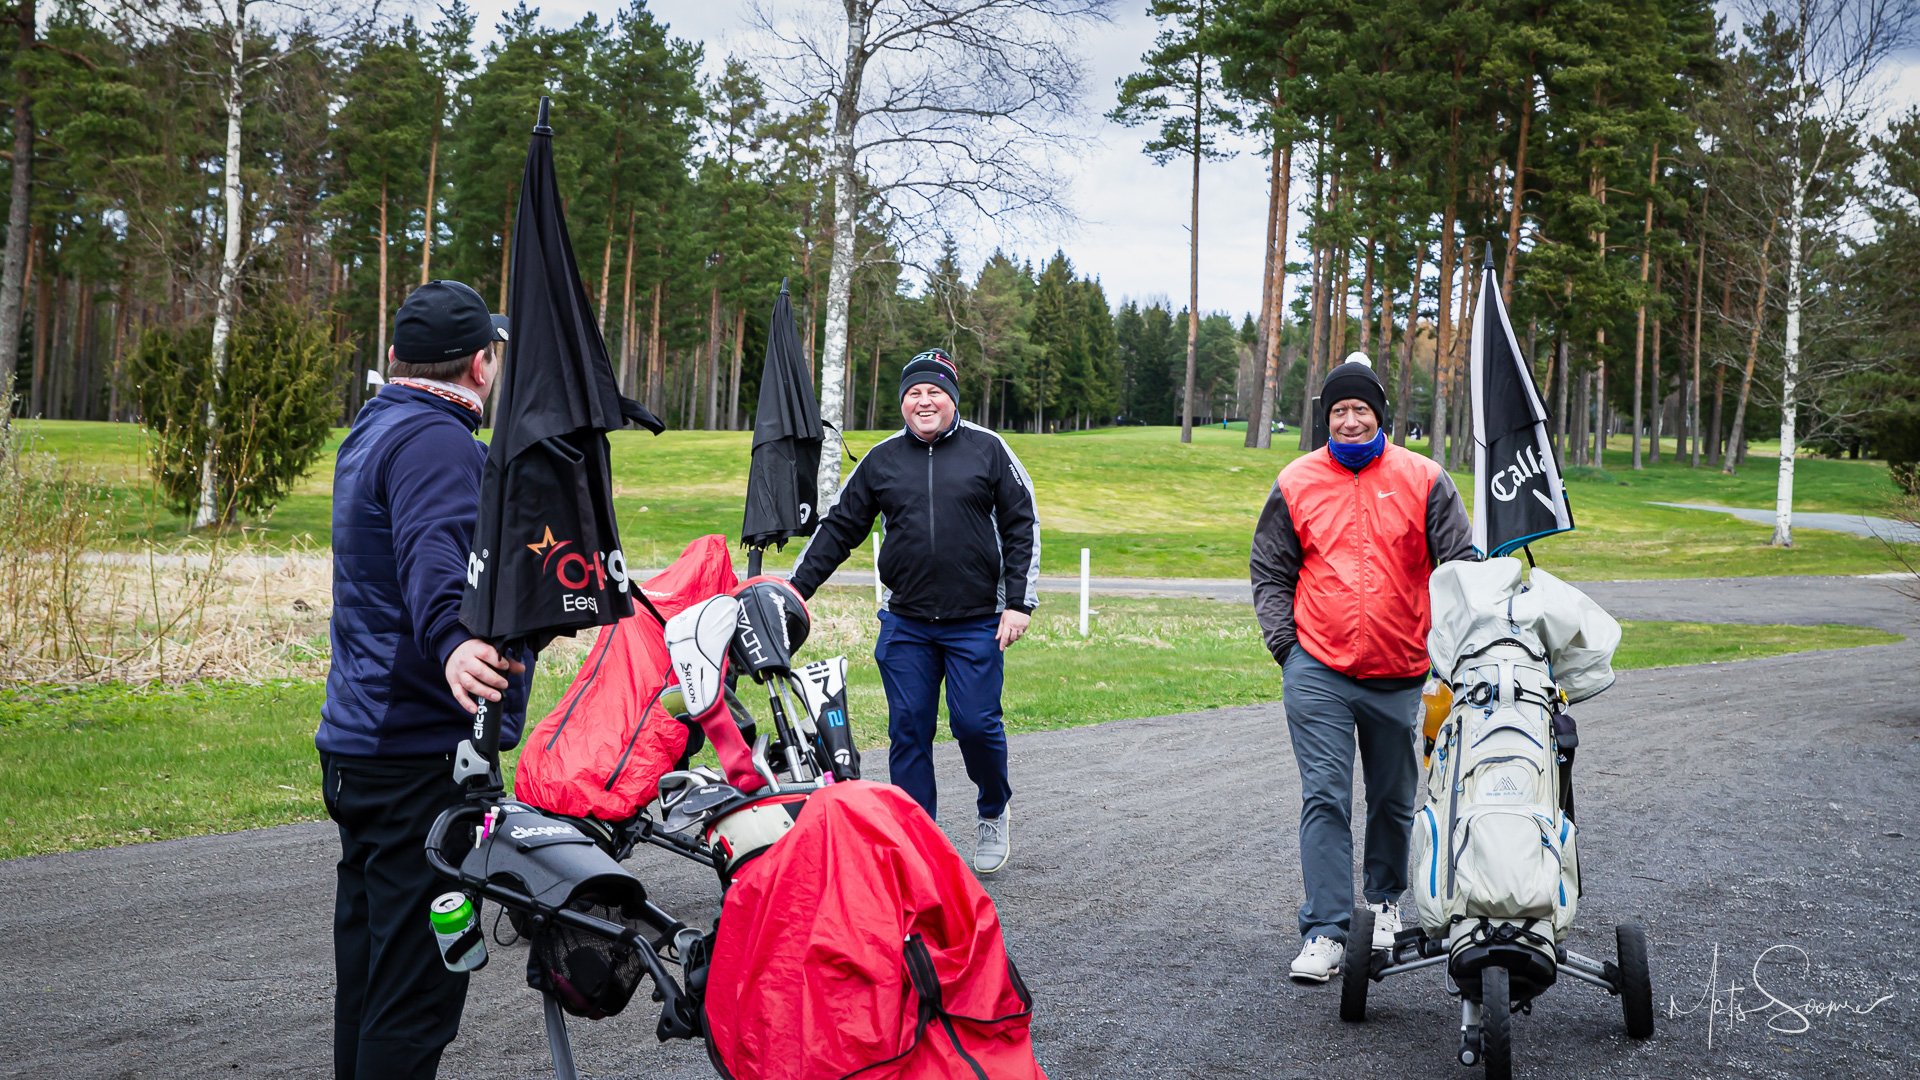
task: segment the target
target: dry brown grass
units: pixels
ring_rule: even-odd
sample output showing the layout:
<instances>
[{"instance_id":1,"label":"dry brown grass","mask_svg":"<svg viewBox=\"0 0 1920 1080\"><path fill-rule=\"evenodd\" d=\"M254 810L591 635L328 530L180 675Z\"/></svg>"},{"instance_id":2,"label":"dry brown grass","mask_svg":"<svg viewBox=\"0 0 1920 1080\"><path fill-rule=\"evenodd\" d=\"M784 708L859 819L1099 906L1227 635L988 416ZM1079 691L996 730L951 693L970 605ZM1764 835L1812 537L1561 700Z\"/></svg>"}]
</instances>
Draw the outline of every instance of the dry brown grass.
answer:
<instances>
[{"instance_id":1,"label":"dry brown grass","mask_svg":"<svg viewBox=\"0 0 1920 1080\"><path fill-rule=\"evenodd\" d=\"M0 582L0 685L176 681L209 677L251 679L310 676L326 670L325 634L330 592L326 558L298 553L282 557L237 556L217 542L172 550L151 546L141 552L99 552L113 508L102 509L111 480L28 446L16 433L0 433Z\"/></svg>"},{"instance_id":2,"label":"dry brown grass","mask_svg":"<svg viewBox=\"0 0 1920 1080\"><path fill-rule=\"evenodd\" d=\"M326 634L330 592L327 560L310 556L224 558L150 551L144 554L92 553L71 560L44 552L0 556L0 570L10 581L0 588L0 683L177 682L200 678L261 679L317 676L326 672Z\"/></svg>"}]
</instances>

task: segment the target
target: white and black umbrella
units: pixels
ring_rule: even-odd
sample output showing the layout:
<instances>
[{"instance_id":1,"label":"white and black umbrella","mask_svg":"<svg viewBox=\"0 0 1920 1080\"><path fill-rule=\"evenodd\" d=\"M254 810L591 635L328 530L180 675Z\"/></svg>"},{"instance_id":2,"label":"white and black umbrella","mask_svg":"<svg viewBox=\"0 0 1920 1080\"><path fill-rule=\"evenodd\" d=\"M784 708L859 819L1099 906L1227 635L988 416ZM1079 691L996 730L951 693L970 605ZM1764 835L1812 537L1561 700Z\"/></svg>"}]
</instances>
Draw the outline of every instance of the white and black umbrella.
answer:
<instances>
[{"instance_id":1,"label":"white and black umbrella","mask_svg":"<svg viewBox=\"0 0 1920 1080\"><path fill-rule=\"evenodd\" d=\"M1474 424L1473 543L1487 558L1503 556L1540 538L1574 529L1563 481L1554 458L1546 410L1535 384L1529 361L1521 354L1502 300L1490 255L1485 265L1472 328L1470 355L1470 385Z\"/></svg>"}]
</instances>

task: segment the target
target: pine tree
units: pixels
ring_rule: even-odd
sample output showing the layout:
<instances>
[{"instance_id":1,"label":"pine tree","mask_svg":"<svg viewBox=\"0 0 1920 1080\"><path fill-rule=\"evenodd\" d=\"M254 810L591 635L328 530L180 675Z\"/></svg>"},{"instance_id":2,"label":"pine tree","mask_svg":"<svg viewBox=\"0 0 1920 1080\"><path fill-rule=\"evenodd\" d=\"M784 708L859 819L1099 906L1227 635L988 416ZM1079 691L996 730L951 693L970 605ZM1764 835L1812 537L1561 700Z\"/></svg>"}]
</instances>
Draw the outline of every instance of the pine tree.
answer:
<instances>
[{"instance_id":1,"label":"pine tree","mask_svg":"<svg viewBox=\"0 0 1920 1080\"><path fill-rule=\"evenodd\" d=\"M431 132L427 155L427 170L424 189L420 274L419 284L430 281L432 256L438 240L438 212L441 195L441 146L449 117L455 106L461 82L471 77L476 65L472 52L473 33L477 20L472 10L461 0L452 0L439 10L440 17L428 33L428 49L424 58L435 82L430 117Z\"/></svg>"},{"instance_id":2,"label":"pine tree","mask_svg":"<svg viewBox=\"0 0 1920 1080\"><path fill-rule=\"evenodd\" d=\"M335 118L335 143L344 162L344 184L328 205L341 226L335 246L341 257L370 259L375 268L371 366L384 373L388 360L389 315L405 275L390 274L390 259L408 211L426 206L424 178L437 120L432 111L438 96L436 76L426 61L423 39L409 18L398 29L364 40L357 50L343 88L343 102Z\"/></svg>"},{"instance_id":3,"label":"pine tree","mask_svg":"<svg viewBox=\"0 0 1920 1080\"><path fill-rule=\"evenodd\" d=\"M1033 430L1038 433L1050 432L1048 413L1073 388L1066 384L1079 367L1085 348L1082 320L1083 307L1077 310L1073 296L1074 270L1062 251L1056 251L1036 280L1030 335L1035 351L1027 379L1020 384L1021 400L1033 417ZM1058 427L1057 412L1052 423Z\"/></svg>"},{"instance_id":4,"label":"pine tree","mask_svg":"<svg viewBox=\"0 0 1920 1080\"><path fill-rule=\"evenodd\" d=\"M1220 86L1218 60L1210 54L1209 18L1219 13L1207 0L1151 0L1148 11L1165 25L1151 51L1141 57L1145 69L1120 81L1118 104L1108 116L1125 125L1158 124L1158 133L1148 140L1143 150L1162 166L1178 155L1191 163L1189 311L1198 308L1201 163L1228 155L1218 144L1219 130L1233 126L1237 119L1225 106L1226 96ZM1181 441L1192 441L1192 406L1198 362L1197 324L1190 324Z\"/></svg>"},{"instance_id":5,"label":"pine tree","mask_svg":"<svg viewBox=\"0 0 1920 1080\"><path fill-rule=\"evenodd\" d=\"M979 423L991 426L996 388L1018 383L1024 378L1034 350L1028 334L1033 312L1027 301L1034 288L1024 269L998 248L981 266L971 289L972 332L979 360L970 369L962 369L963 397L972 391L975 378L979 387L978 407Z\"/></svg>"}]
</instances>

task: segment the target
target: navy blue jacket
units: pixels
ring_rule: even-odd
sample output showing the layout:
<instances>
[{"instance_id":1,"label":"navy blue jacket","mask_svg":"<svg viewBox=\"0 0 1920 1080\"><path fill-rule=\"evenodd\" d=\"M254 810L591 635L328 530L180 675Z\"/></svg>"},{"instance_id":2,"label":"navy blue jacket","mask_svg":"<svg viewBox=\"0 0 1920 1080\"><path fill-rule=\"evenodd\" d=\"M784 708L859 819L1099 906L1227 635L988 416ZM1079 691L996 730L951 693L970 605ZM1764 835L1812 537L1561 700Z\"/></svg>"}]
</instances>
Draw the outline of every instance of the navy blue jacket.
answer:
<instances>
[{"instance_id":1,"label":"navy blue jacket","mask_svg":"<svg viewBox=\"0 0 1920 1080\"><path fill-rule=\"evenodd\" d=\"M316 746L324 753L362 757L418 756L451 752L471 731L471 718L453 699L443 671L449 654L471 635L458 620L487 447L473 436L481 419L473 411L419 389L390 384L364 406L338 452L333 491L332 542L334 557L331 662ZM524 717L533 656L519 655L529 672L510 678L501 702L503 750L517 744Z\"/></svg>"}]
</instances>

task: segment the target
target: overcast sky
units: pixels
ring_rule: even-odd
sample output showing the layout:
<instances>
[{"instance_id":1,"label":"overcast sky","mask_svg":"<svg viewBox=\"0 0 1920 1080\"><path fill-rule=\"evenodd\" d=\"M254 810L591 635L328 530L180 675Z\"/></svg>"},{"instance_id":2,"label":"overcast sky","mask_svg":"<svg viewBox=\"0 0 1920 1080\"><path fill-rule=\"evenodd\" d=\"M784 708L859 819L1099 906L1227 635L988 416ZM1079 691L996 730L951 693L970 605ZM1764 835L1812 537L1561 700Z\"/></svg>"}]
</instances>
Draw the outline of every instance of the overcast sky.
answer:
<instances>
[{"instance_id":1,"label":"overcast sky","mask_svg":"<svg viewBox=\"0 0 1920 1080\"><path fill-rule=\"evenodd\" d=\"M1123 128L1103 118L1113 105L1116 81L1137 68L1157 29L1142 0L1119 0L1112 21L1078 36L1086 60L1088 128L1081 157L1067 168L1074 181L1069 201L1080 221L1064 230L1022 236L1009 248L1038 263L1061 247L1082 274L1100 277L1110 300L1170 298L1175 308L1185 307L1188 289L1188 229L1191 165L1178 161L1159 167L1139 151L1147 130ZM1240 315L1259 306L1266 207L1265 159L1251 143L1235 158L1202 166L1200 308ZM708 71L715 71L729 52L747 52L746 0L649 0L649 9L679 37L704 43ZM538 4L545 25L570 26L590 10L609 15L616 5L575 0L548 0ZM1920 55L1912 55L1894 76L1889 99L1903 109L1920 103ZM502 0L468 0L480 16L479 42L491 40L499 14L513 5ZM972 270L998 240L993 234L959 237ZM1295 183L1297 209L1302 185Z\"/></svg>"}]
</instances>

